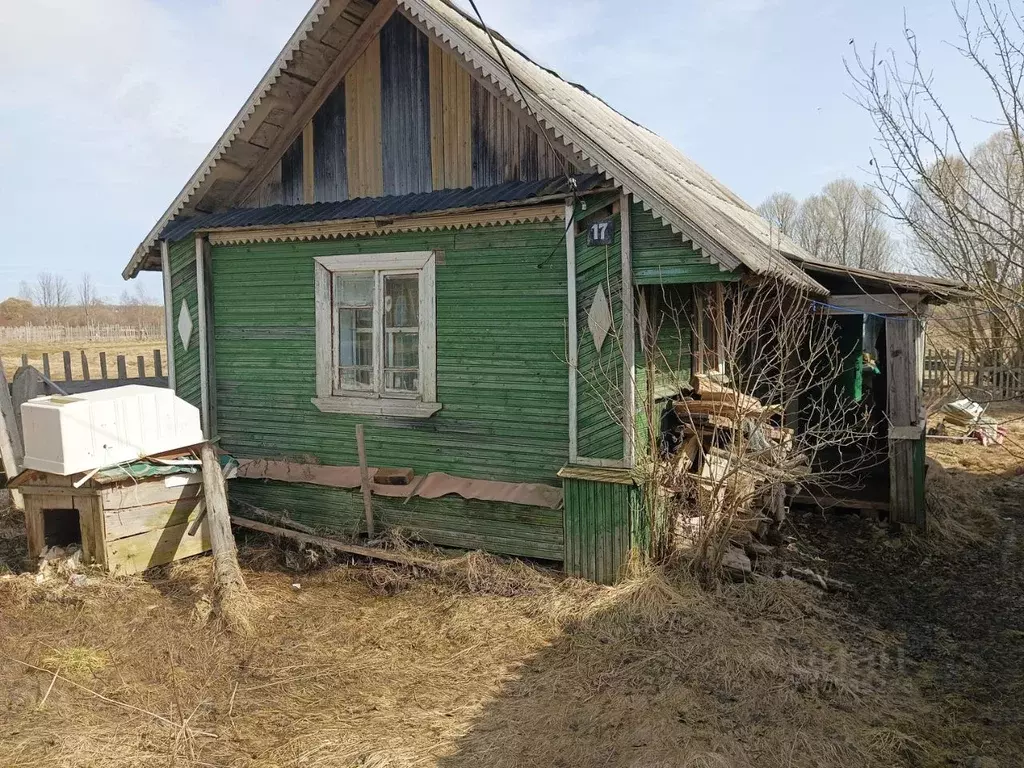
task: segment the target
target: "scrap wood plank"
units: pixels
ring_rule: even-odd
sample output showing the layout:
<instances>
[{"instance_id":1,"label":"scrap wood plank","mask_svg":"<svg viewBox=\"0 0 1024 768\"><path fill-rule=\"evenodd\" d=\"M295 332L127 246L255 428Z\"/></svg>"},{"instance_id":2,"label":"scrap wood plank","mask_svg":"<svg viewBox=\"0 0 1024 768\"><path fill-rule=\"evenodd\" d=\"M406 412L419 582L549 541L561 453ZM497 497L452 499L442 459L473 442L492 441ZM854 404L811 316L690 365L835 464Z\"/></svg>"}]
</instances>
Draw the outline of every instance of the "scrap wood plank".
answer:
<instances>
[{"instance_id":1,"label":"scrap wood plank","mask_svg":"<svg viewBox=\"0 0 1024 768\"><path fill-rule=\"evenodd\" d=\"M374 522L372 500L372 490L370 484L370 479L366 456L364 425L358 424L356 428L357 449L358 453L360 474L360 482L364 506L367 535L372 538L374 534Z\"/></svg>"},{"instance_id":2,"label":"scrap wood plank","mask_svg":"<svg viewBox=\"0 0 1024 768\"><path fill-rule=\"evenodd\" d=\"M2 362L0 360L0 462L9 481L19 474L23 458L23 445L11 395L11 391ZM19 491L10 490L12 501L17 508L24 509L23 497Z\"/></svg>"},{"instance_id":3,"label":"scrap wood plank","mask_svg":"<svg viewBox=\"0 0 1024 768\"><path fill-rule=\"evenodd\" d=\"M356 555L372 559L381 560L407 566L413 566L425 568L436 568L438 564L432 561L398 553L388 552L374 548L345 543L337 540L303 533L231 515L231 521L234 525L272 535L291 539L306 544L320 547L333 551Z\"/></svg>"},{"instance_id":4,"label":"scrap wood plank","mask_svg":"<svg viewBox=\"0 0 1024 768\"><path fill-rule=\"evenodd\" d=\"M724 402L747 411L760 411L762 407L761 401L757 398L743 393L733 388L715 382L706 375L696 374L691 379L691 389L705 402Z\"/></svg>"}]
</instances>

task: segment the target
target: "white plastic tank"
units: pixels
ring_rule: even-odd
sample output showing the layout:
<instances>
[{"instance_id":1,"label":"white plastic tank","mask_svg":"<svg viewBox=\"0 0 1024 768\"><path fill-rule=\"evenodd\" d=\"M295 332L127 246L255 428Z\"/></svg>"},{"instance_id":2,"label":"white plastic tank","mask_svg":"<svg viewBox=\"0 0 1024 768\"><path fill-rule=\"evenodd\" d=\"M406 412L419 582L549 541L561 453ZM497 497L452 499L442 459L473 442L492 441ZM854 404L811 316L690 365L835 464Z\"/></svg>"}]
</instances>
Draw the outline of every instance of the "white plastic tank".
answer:
<instances>
[{"instance_id":1,"label":"white plastic tank","mask_svg":"<svg viewBox=\"0 0 1024 768\"><path fill-rule=\"evenodd\" d=\"M199 410L178 397L169 389L130 385L77 395L40 397L24 403L21 407L26 468L65 476L136 460L140 458L195 445L203 441Z\"/></svg>"}]
</instances>

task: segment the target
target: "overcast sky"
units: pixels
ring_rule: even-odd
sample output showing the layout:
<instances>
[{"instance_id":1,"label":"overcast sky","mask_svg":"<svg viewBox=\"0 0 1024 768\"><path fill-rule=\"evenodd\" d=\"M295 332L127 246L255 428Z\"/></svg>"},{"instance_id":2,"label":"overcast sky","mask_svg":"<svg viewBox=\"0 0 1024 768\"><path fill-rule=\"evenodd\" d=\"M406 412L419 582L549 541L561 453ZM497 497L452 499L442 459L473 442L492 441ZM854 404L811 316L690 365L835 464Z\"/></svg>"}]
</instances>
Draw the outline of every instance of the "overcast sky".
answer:
<instances>
[{"instance_id":1,"label":"overcast sky","mask_svg":"<svg viewBox=\"0 0 1024 768\"><path fill-rule=\"evenodd\" d=\"M115 299L126 286L119 274L136 247L210 149L309 8L305 0L0 0L0 223L4 232L0 257L0 298L17 293L20 280L32 281L40 269L60 270L73 282L92 272L104 296ZM839 175L864 179L874 136L869 119L852 101L843 59L852 55L851 39L862 49L900 47L905 14L934 70L951 112L969 125L971 140L986 137L984 91L946 43L955 37L954 17L944 0L787 0L563 0L477 0L485 20L543 64L580 83L638 122L663 135L754 206L774 190L787 190L804 197ZM159 299L159 281L150 276L142 283L151 298Z\"/></svg>"}]
</instances>

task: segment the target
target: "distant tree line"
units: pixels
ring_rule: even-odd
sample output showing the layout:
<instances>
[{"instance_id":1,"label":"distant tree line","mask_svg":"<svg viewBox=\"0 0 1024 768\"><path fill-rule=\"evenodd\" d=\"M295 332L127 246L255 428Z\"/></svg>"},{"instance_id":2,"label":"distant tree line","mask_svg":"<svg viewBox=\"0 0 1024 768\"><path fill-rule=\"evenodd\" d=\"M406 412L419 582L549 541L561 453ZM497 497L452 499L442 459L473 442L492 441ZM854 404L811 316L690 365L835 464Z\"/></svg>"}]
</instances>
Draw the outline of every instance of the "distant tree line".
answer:
<instances>
[{"instance_id":1,"label":"distant tree line","mask_svg":"<svg viewBox=\"0 0 1024 768\"><path fill-rule=\"evenodd\" d=\"M862 269L891 269L896 261L896 245L888 224L882 200L872 188L849 179L839 179L826 185L820 192L800 202L790 193L782 192L773 194L759 206L758 211L778 232L794 239L812 255L824 260Z\"/></svg>"},{"instance_id":2,"label":"distant tree line","mask_svg":"<svg viewBox=\"0 0 1024 768\"><path fill-rule=\"evenodd\" d=\"M74 327L84 327L102 325L128 325L140 327L148 327L163 324L163 308L149 297L141 283L135 283L135 291L124 290L116 303L100 297L93 276L84 273L77 284L73 285L61 274L42 271L33 282L22 281L19 287L19 295L0 302L0 326L8 327L58 325Z\"/></svg>"},{"instance_id":3,"label":"distant tree line","mask_svg":"<svg viewBox=\"0 0 1024 768\"><path fill-rule=\"evenodd\" d=\"M872 118L878 135L868 168L873 177L871 186L840 178L802 202L786 192L772 194L758 209L775 231L791 236L815 257L853 267L897 269L944 277L963 283L973 291L973 299L944 309L934 320L947 334L980 358L1024 360L1024 17L1018 0L952 0L949 36L956 51L975 73L978 91L988 97L984 122L993 126L991 136L980 143L966 141L967 125L982 122L972 116L957 117L946 105L921 41L911 28L904 29L905 51L857 53L847 65L854 87L854 98ZM895 232L905 244L898 250Z\"/></svg>"}]
</instances>

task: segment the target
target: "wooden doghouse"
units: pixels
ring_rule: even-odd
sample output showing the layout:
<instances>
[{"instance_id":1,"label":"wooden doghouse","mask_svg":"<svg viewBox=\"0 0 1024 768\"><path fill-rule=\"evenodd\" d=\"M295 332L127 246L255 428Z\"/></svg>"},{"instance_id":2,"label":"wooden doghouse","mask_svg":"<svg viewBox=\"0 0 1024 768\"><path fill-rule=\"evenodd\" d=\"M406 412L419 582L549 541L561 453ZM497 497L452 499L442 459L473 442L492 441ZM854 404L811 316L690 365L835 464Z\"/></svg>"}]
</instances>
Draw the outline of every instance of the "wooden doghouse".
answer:
<instances>
[{"instance_id":1,"label":"wooden doghouse","mask_svg":"<svg viewBox=\"0 0 1024 768\"><path fill-rule=\"evenodd\" d=\"M99 565L112 574L137 574L149 568L206 552L211 549L208 525L204 513L201 474L183 474L180 470L144 464L138 467L120 468L98 472L79 488L74 487L73 478L28 469L12 482L24 495L29 556L37 559L47 547L81 545L84 563Z\"/></svg>"}]
</instances>

